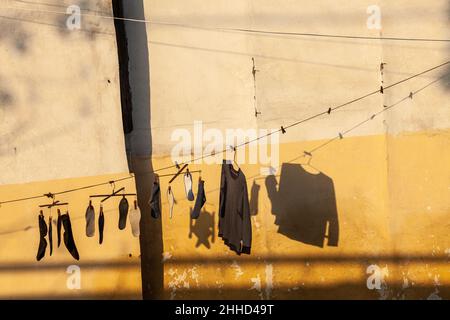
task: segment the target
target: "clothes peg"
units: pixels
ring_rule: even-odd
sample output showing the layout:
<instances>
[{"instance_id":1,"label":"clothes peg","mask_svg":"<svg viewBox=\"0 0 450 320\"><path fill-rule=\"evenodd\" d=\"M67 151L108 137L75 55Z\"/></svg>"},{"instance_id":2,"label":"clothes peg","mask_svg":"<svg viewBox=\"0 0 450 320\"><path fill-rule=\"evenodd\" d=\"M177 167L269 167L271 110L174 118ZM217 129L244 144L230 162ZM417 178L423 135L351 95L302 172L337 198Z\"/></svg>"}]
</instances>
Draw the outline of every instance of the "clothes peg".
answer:
<instances>
[{"instance_id":1,"label":"clothes peg","mask_svg":"<svg viewBox=\"0 0 450 320\"><path fill-rule=\"evenodd\" d=\"M285 128L282 126L281 125L281 130L282 134L285 134L286 132Z\"/></svg>"}]
</instances>

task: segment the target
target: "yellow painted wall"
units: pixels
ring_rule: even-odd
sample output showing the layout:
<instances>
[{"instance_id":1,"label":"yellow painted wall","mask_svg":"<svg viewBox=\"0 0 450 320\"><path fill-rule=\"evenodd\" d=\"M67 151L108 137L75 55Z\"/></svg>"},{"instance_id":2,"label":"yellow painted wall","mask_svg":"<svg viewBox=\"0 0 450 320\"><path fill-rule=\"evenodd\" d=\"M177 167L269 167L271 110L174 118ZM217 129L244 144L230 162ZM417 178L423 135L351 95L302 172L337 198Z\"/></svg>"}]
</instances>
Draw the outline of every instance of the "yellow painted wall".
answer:
<instances>
[{"instance_id":1,"label":"yellow painted wall","mask_svg":"<svg viewBox=\"0 0 450 320\"><path fill-rule=\"evenodd\" d=\"M193 205L186 200L182 183L178 181L173 187L178 202L175 207L173 219L169 219L166 200L163 221L165 261L164 280L167 298L183 299L188 298L301 299L396 298L423 299L436 294L442 298L448 298L450 277L448 266L449 253L448 220L450 212L449 197L449 153L443 146L448 144L449 131L408 134L396 136L372 136L349 138L331 143L317 153L310 166L302 166L314 174L319 170L331 178L334 183L339 224L339 247L316 247L293 240L279 233L267 194L264 177L260 176L258 166L242 166L250 189L254 181L261 187L258 199L259 211L252 217L253 231L253 247L251 256L238 256L229 250L217 236L217 209L220 168L216 166L200 166L207 190L207 203L192 237L189 236L189 211ZM369 290L366 285L367 277L366 270L372 263L388 270L382 290ZM281 145L281 159L296 159L302 152L321 144L323 140ZM385 152L387 145L397 160L388 164ZM300 158L292 163L306 164L305 158ZM164 165L168 161L157 161L155 165ZM422 149L429 157L416 151ZM387 179L387 170L393 174ZM438 153L440 157L431 156Z\"/></svg>"},{"instance_id":2,"label":"yellow painted wall","mask_svg":"<svg viewBox=\"0 0 450 320\"><path fill-rule=\"evenodd\" d=\"M161 220L163 252L155 252L153 261L162 263L163 298L179 299L200 298L286 299L331 298L397 299L406 298L450 298L449 260L450 174L448 82L440 81L418 95L315 153L309 167L299 156L365 119L373 113L427 84L449 70L443 69L420 77L386 93L369 98L331 115L292 129L281 137L280 164L292 161L306 170L320 171L333 181L339 225L339 247L314 247L279 234L266 188L266 179L257 165L242 165L250 189L254 182L260 186L257 214L253 216L253 250L251 256L235 256L217 237L217 208L220 167L216 165L191 165L191 171L200 169L205 180L208 200L198 224L190 228L189 209L180 177L173 185L177 202L173 218L169 220L166 196L167 178L162 179L163 216ZM147 25L150 83L138 84L151 89L150 119L141 116L137 131L151 135L152 152L133 157L135 171L155 169L174 164L168 154L175 143L170 137L175 128L191 129L195 120L202 120L206 128L275 129L371 91L380 85L379 63L386 62L385 83L389 84L448 60L448 45L440 43L400 43L265 36L163 25ZM68 290L66 268L74 262L64 247L55 250L54 256L37 263L34 259L38 245L37 218L39 200L3 205L0 209L3 219L0 228L0 298L141 298L141 273L154 270L140 270L139 244L130 231L117 229L117 202L107 202L105 242L102 246L84 236L84 214L91 191L85 190L58 199L69 202L81 260L82 290ZM368 1L346 3L291 1L162 1L145 0L145 17L149 20L222 27L232 27L378 36L380 32L366 29ZM101 70L86 81L78 74L80 101L96 85L103 94L94 99L93 105L112 106L114 125L104 122L91 147L99 143L111 156L99 151L91 160L96 166L82 165L85 135L70 135L69 144L60 136L62 145L77 151L77 157L59 157L73 161L49 169L42 159L54 159L43 151L27 159L33 166L12 162L13 154L5 160L8 180L0 186L0 201L106 181L126 175L101 175L103 158L113 172L120 172L124 163L123 140L115 134L120 131L117 66L93 54L88 63L103 62ZM382 2L383 35L448 38L447 1L418 1ZM48 26L38 27L55 52L62 42L69 51L78 45L68 40L85 40L83 53L93 44L95 51L115 55L111 21L95 20L91 26L101 35L87 41L82 34L61 39L56 31L47 31ZM369 265L377 265L384 270L384 282L381 290L369 290L366 285ZM258 107L263 115L254 118L251 57L256 58ZM20 182L26 182L31 168L41 169L33 173L33 183L14 184L16 171ZM139 199L143 214L149 214L147 204L149 193ZM109 133L116 141L107 147L100 143ZM111 95L103 87L113 71ZM51 94L40 102L43 107L56 97ZM31 75L34 81L52 80L40 75ZM135 94L132 99L142 108L142 97ZM58 180L62 168L67 168L63 176L74 178ZM111 187L105 186L94 191L108 193ZM134 190L134 182L128 181L126 190ZM102 113L91 119L110 119ZM69 112L77 112L75 102ZM49 143L50 152L58 145ZM140 64L131 64L131 72ZM144 134L145 146L150 138ZM67 116L66 120L81 119ZM56 61L65 61L62 55Z\"/></svg>"},{"instance_id":3,"label":"yellow painted wall","mask_svg":"<svg viewBox=\"0 0 450 320\"><path fill-rule=\"evenodd\" d=\"M131 229L128 220L126 230L118 230L118 205L121 198L114 198L104 203L105 226L103 245L98 245L98 230L99 198L92 199L96 212L96 230L95 237L89 238L85 235L85 211L89 203L89 194L109 194L113 189L108 185L68 194L57 196L56 200L69 203L68 209L72 224L74 238L80 257L79 262L72 258L62 242L58 249L56 243L56 223L57 213L55 208L52 209L53 224L53 255L49 257L49 245L43 259L37 263L36 257L39 241L38 217L40 205L49 203L50 200L45 198L10 204L4 204L0 209L2 220L0 228L0 237L2 244L0 251L0 299L141 299L141 284L139 239L132 236ZM122 174L39 182L22 185L14 185L0 186L2 200L26 197L33 195L66 190L83 186L101 183L130 175ZM80 270L81 289L69 289L67 284L72 274L67 274L67 268L72 265L78 266ZM129 194L135 192L134 179L115 184L117 189L123 186ZM43 210L47 224L50 212L48 208ZM135 198L129 196L129 202L131 206Z\"/></svg>"}]
</instances>

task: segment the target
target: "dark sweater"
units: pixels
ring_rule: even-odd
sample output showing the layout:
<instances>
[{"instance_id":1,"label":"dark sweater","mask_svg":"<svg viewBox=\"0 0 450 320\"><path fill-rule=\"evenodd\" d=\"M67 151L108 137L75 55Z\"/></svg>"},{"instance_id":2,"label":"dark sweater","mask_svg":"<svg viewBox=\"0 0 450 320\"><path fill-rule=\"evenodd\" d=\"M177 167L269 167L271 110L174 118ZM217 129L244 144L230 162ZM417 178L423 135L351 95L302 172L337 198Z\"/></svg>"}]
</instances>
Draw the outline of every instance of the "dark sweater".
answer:
<instances>
[{"instance_id":1,"label":"dark sweater","mask_svg":"<svg viewBox=\"0 0 450 320\"><path fill-rule=\"evenodd\" d=\"M250 254L252 236L252 232L248 194L246 179L244 174L240 169L236 171L231 164L228 164L224 161L222 168L220 192L219 225L219 235L230 248L232 250L239 254L243 253Z\"/></svg>"}]
</instances>

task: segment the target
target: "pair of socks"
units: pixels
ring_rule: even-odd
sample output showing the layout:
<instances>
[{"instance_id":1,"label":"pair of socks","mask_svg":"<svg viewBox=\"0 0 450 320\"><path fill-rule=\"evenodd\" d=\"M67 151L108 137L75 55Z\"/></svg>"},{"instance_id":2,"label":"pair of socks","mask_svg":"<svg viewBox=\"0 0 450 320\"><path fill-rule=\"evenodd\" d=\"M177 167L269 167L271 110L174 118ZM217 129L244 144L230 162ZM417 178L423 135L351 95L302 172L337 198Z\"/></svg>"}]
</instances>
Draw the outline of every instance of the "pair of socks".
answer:
<instances>
[{"instance_id":1,"label":"pair of socks","mask_svg":"<svg viewBox=\"0 0 450 320\"><path fill-rule=\"evenodd\" d=\"M85 216L86 222L86 236L89 237L93 237L95 234L95 210L93 206L92 207L92 203L90 200L89 205L86 210Z\"/></svg>"},{"instance_id":2,"label":"pair of socks","mask_svg":"<svg viewBox=\"0 0 450 320\"><path fill-rule=\"evenodd\" d=\"M40 237L39 245L37 254L36 258L38 262L39 261L45 256L45 252L47 247L47 242L45 238L47 236L48 230L47 225L45 221L45 218L42 211L41 211L38 217L38 223L39 227Z\"/></svg>"},{"instance_id":3,"label":"pair of socks","mask_svg":"<svg viewBox=\"0 0 450 320\"><path fill-rule=\"evenodd\" d=\"M104 218L103 206L100 206L99 219L98 219L99 237L99 244L102 244L103 242L103 235L105 219Z\"/></svg>"},{"instance_id":4,"label":"pair of socks","mask_svg":"<svg viewBox=\"0 0 450 320\"><path fill-rule=\"evenodd\" d=\"M60 210L58 209L57 228L57 245L59 249L61 242L61 231L62 227L61 214Z\"/></svg>"},{"instance_id":5,"label":"pair of socks","mask_svg":"<svg viewBox=\"0 0 450 320\"><path fill-rule=\"evenodd\" d=\"M74 241L73 234L69 214L68 212L65 214L61 215L61 222L64 229L63 239L66 247L74 259L79 260L79 254Z\"/></svg>"},{"instance_id":6,"label":"pair of socks","mask_svg":"<svg viewBox=\"0 0 450 320\"><path fill-rule=\"evenodd\" d=\"M184 181L186 196L189 201L194 201L194 194L192 190L193 183L192 180L192 176L190 172L188 171L187 171L184 176Z\"/></svg>"},{"instance_id":7,"label":"pair of socks","mask_svg":"<svg viewBox=\"0 0 450 320\"><path fill-rule=\"evenodd\" d=\"M200 213L201 210L206 201L206 197L204 187L204 181L200 179L198 185L198 189L197 196L194 208L191 212L191 217L192 219L196 219L199 217Z\"/></svg>"},{"instance_id":8,"label":"pair of socks","mask_svg":"<svg viewBox=\"0 0 450 320\"><path fill-rule=\"evenodd\" d=\"M157 177L155 180L153 184L152 193L149 203L151 211L151 216L155 219L156 219L160 218L161 214L161 195L159 182Z\"/></svg>"},{"instance_id":9,"label":"pair of socks","mask_svg":"<svg viewBox=\"0 0 450 320\"><path fill-rule=\"evenodd\" d=\"M118 226L120 230L121 230L125 229L126 225L127 215L128 215L129 205L128 201L124 195L119 204L119 219Z\"/></svg>"},{"instance_id":10,"label":"pair of socks","mask_svg":"<svg viewBox=\"0 0 450 320\"><path fill-rule=\"evenodd\" d=\"M53 248L52 230L52 216L49 217L48 232L49 242L50 252L50 256L52 256Z\"/></svg>"},{"instance_id":11,"label":"pair of socks","mask_svg":"<svg viewBox=\"0 0 450 320\"><path fill-rule=\"evenodd\" d=\"M173 209L176 202L171 186L169 186L167 191L167 195L169 206L169 216L171 220L173 216Z\"/></svg>"},{"instance_id":12,"label":"pair of socks","mask_svg":"<svg viewBox=\"0 0 450 320\"><path fill-rule=\"evenodd\" d=\"M134 206L130 211L129 216L129 220L131 227L133 236L135 237L139 237L140 233L140 227L141 213L139 207L137 203L137 200L134 201Z\"/></svg>"}]
</instances>

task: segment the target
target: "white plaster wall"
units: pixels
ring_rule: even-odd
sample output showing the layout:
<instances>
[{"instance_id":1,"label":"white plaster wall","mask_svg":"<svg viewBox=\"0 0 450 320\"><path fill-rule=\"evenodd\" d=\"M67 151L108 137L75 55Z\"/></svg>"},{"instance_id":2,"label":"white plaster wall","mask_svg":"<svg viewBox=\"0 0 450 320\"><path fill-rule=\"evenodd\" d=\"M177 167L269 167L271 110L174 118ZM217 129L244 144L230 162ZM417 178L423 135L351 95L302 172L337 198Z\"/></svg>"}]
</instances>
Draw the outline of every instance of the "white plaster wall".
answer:
<instances>
[{"instance_id":1,"label":"white plaster wall","mask_svg":"<svg viewBox=\"0 0 450 320\"><path fill-rule=\"evenodd\" d=\"M446 43L398 42L367 40L317 38L294 36L262 35L187 27L181 25L227 28L246 28L275 31L370 36L393 36L423 38L449 38L448 21L448 2L439 0L431 2L415 1L378 1L353 1L349 2L284 0L232 1L170 0L166 1L146 0L146 19L158 23L147 25L150 57L153 153L157 155L168 154L175 142L171 141L171 134L177 127L192 130L194 120L202 120L205 128L217 128L223 131L228 128L278 128L376 90L381 84L380 63L385 61L384 84L388 85L448 60L449 47ZM419 95L412 101L408 101L349 134L354 136L449 128L450 123L449 90L445 81L440 81ZM376 95L335 112L330 116L323 117L291 129L280 141L285 142L331 138L369 117L375 112L439 77L449 69L441 68L388 91L383 95ZM373 4L380 5L382 16L382 30L368 30L366 9ZM258 109L263 113L256 120L253 110L252 56L256 59ZM167 21L176 25L159 24Z\"/></svg>"},{"instance_id":2,"label":"white plaster wall","mask_svg":"<svg viewBox=\"0 0 450 320\"><path fill-rule=\"evenodd\" d=\"M28 2L0 0L0 168L0 184L9 184L124 172L128 170L124 143L121 113L117 51L113 20L94 17L82 17L81 30L70 31L65 28L65 15L39 12L33 10L64 12L69 4L79 4L84 13L112 15L111 3L107 0L95 1L77 1L63 2L54 0L38 1L47 5L38 5ZM24 10L14 10L9 7L18 7Z\"/></svg>"}]
</instances>

